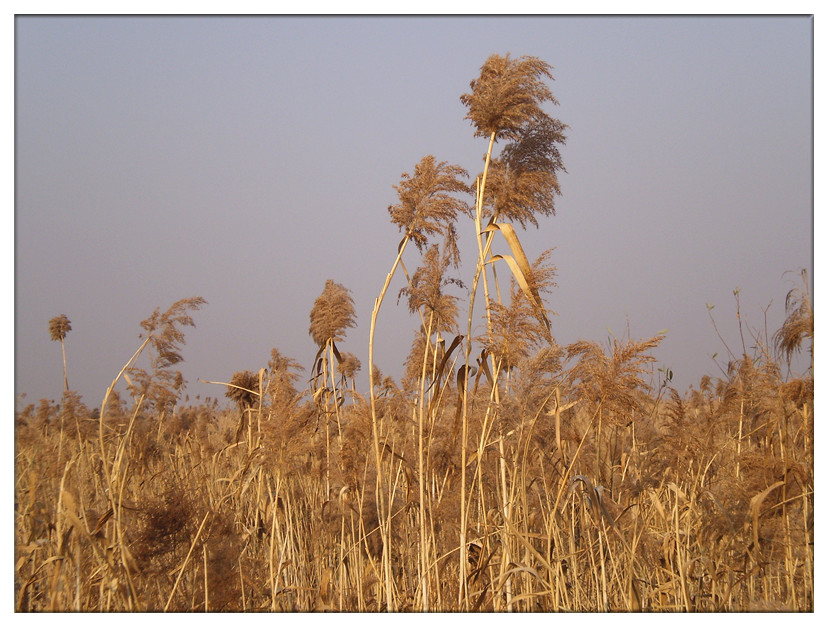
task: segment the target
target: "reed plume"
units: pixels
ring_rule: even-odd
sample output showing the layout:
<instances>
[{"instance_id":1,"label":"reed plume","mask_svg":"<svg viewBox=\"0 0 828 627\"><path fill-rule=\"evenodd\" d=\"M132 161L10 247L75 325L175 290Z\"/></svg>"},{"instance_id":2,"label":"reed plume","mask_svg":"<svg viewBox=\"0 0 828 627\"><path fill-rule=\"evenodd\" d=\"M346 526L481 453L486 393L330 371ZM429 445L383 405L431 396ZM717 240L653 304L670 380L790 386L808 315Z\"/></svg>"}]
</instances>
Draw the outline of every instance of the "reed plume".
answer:
<instances>
[{"instance_id":1,"label":"reed plume","mask_svg":"<svg viewBox=\"0 0 828 627\"><path fill-rule=\"evenodd\" d=\"M53 318L49 322L49 328L50 336L52 341L58 341L62 342L65 338L67 334L71 329L71 323L66 315L62 314Z\"/></svg>"},{"instance_id":2,"label":"reed plume","mask_svg":"<svg viewBox=\"0 0 828 627\"><path fill-rule=\"evenodd\" d=\"M513 140L519 138L522 127L546 116L540 105L547 101L558 104L544 79L552 79L551 66L537 57L523 56L513 60L508 52L505 56L494 54L489 57L481 68L480 76L470 82L471 93L463 94L459 100L469 108L466 116L476 128L475 136L502 138Z\"/></svg>"},{"instance_id":3,"label":"reed plume","mask_svg":"<svg viewBox=\"0 0 828 627\"><path fill-rule=\"evenodd\" d=\"M588 400L595 406L600 405L621 424L629 420L642 408L641 399L641 392L649 390L649 384L642 376L650 372L649 365L655 362L655 357L649 353L660 344L664 337L660 335L644 340L635 341L631 340L623 341L613 338L609 347L609 354L596 342L580 340L566 347L567 359L577 358L577 362L572 369L572 378L575 382L578 395Z\"/></svg>"},{"instance_id":4,"label":"reed plume","mask_svg":"<svg viewBox=\"0 0 828 627\"><path fill-rule=\"evenodd\" d=\"M242 411L251 407L257 402L259 394L259 375L248 370L242 370L234 373L231 378L225 396L236 402Z\"/></svg>"},{"instance_id":5,"label":"reed plume","mask_svg":"<svg viewBox=\"0 0 828 627\"><path fill-rule=\"evenodd\" d=\"M495 216L509 223L518 222L524 229L529 222L538 228L537 215L555 215L555 198L561 194L558 172L565 171L558 146L565 144L564 130L568 127L559 121L547 116L528 127L520 129L517 139L503 148L500 157L491 161L487 187L488 195L484 197L484 218Z\"/></svg>"},{"instance_id":6,"label":"reed plume","mask_svg":"<svg viewBox=\"0 0 828 627\"><path fill-rule=\"evenodd\" d=\"M437 162L433 155L428 155L415 165L413 174L403 173L399 184L394 186L398 194L399 202L388 208L391 220L421 250L427 245L429 237L436 234L442 234L448 246L456 246L452 227L459 213L469 214L469 205L454 195L458 193L469 193L469 187L462 179L468 176L468 171L458 166L449 164L445 161Z\"/></svg>"},{"instance_id":7,"label":"reed plume","mask_svg":"<svg viewBox=\"0 0 828 627\"><path fill-rule=\"evenodd\" d=\"M150 366L149 371L130 364L126 370L129 388L135 398L144 396L148 405L154 406L160 409L168 409L176 403L186 384L180 371L172 370L171 367L183 361L182 348L185 342L183 327L196 327L190 312L198 310L208 302L200 297L190 297L175 302L163 314L157 307L151 315L139 324L145 331L138 336L149 346Z\"/></svg>"},{"instance_id":8,"label":"reed plume","mask_svg":"<svg viewBox=\"0 0 828 627\"><path fill-rule=\"evenodd\" d=\"M273 348L267 367L269 378L266 392L270 397L272 406L277 404L294 399L297 395L296 383L300 376L297 371L305 370L299 362L282 354L277 348Z\"/></svg>"},{"instance_id":9,"label":"reed plume","mask_svg":"<svg viewBox=\"0 0 828 627\"><path fill-rule=\"evenodd\" d=\"M803 268L801 275L803 284L802 288L793 288L787 294L785 306L788 315L783 325L775 334L774 338L777 348L785 357L789 366L793 355L799 352L803 343L806 338L811 340L811 364L813 364L813 353L814 319L808 287L807 273Z\"/></svg>"},{"instance_id":10,"label":"reed plume","mask_svg":"<svg viewBox=\"0 0 828 627\"><path fill-rule=\"evenodd\" d=\"M68 392L68 382L65 347L64 341L67 334L71 329L71 323L66 315L62 314L49 320L49 328L50 336L52 341L60 341L63 359L64 385L64 392Z\"/></svg>"},{"instance_id":11,"label":"reed plume","mask_svg":"<svg viewBox=\"0 0 828 627\"><path fill-rule=\"evenodd\" d=\"M344 337L346 329L356 326L356 317L353 300L348 289L328 278L325 284L322 294L317 298L311 311L309 333L317 345L322 347L329 341L341 341Z\"/></svg>"},{"instance_id":12,"label":"reed plume","mask_svg":"<svg viewBox=\"0 0 828 627\"><path fill-rule=\"evenodd\" d=\"M457 318L458 312L457 297L444 292L444 288L450 285L455 285L463 289L463 283L458 279L444 276L451 262L449 255L441 254L438 245L432 245L426 252L420 265L411 278L409 285L401 289L399 296L406 296L410 314L419 311L424 321L431 320L431 333L440 332L455 332L457 327Z\"/></svg>"},{"instance_id":13,"label":"reed plume","mask_svg":"<svg viewBox=\"0 0 828 627\"><path fill-rule=\"evenodd\" d=\"M182 361L181 347L185 344L184 333L182 327L196 327L192 317L188 312L198 310L208 302L202 297L191 297L176 301L165 313L160 313L160 309L156 308L152 315L140 323L141 327L145 330L145 334L140 334L139 338L149 337L151 346L156 354L155 367L160 368L166 368Z\"/></svg>"},{"instance_id":14,"label":"reed plume","mask_svg":"<svg viewBox=\"0 0 828 627\"><path fill-rule=\"evenodd\" d=\"M566 347L567 359L579 359L571 370L571 378L575 384L576 394L587 401L597 416L597 431L595 439L595 480L600 483L605 476L605 449L611 445L609 479L613 478L611 467L616 460L619 442L624 429L635 424L642 416L643 404L648 398L649 385L643 377L655 359L649 352L661 342L664 336L658 336L638 341L628 340L623 342L614 337L607 354L598 343L581 340ZM609 425L611 444L604 446L604 423Z\"/></svg>"},{"instance_id":15,"label":"reed plume","mask_svg":"<svg viewBox=\"0 0 828 627\"><path fill-rule=\"evenodd\" d=\"M494 356L500 367L511 371L520 361L525 360L546 340L551 342L551 337L536 308L528 299L513 277L510 282L510 301L508 306L495 302L490 302L492 333L479 338L483 343L488 353ZM551 248L540 255L526 275L527 282L537 294L549 294L556 285L555 280L557 269L549 260Z\"/></svg>"}]
</instances>

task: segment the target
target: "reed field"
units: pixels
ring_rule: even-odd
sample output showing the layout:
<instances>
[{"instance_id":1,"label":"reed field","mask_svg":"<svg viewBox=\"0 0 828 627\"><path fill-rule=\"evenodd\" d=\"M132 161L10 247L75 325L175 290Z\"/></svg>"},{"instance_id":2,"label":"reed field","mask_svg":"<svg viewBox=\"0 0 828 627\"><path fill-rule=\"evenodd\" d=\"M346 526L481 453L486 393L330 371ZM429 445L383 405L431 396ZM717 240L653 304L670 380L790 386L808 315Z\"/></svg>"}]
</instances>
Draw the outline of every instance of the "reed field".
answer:
<instances>
[{"instance_id":1,"label":"reed field","mask_svg":"<svg viewBox=\"0 0 828 627\"><path fill-rule=\"evenodd\" d=\"M15 611L243 612L247 611L418 612L814 612L813 315L806 273L787 293L785 322L778 331L755 331L737 314L741 345L723 347L729 362L719 377L704 377L687 391L673 388L671 370L658 367L652 353L664 336L559 345L552 334L549 304L557 272L547 251L530 261L519 233L554 215L567 125L552 117L551 66L536 58L491 55L462 98L472 129L488 149L479 175L427 155L395 184L398 200L387 213L400 232L399 241L375 243L389 251L387 278L377 288L367 348L348 346L346 335L358 322L348 287L328 279L309 311L309 332L318 349L316 355L286 356L273 347L269 363L215 384L219 399L189 400L180 371L186 332L205 299L185 298L141 321L141 342L92 408L72 391L64 354L64 397L24 407L15 414ZM384 375L374 363L374 345L386 300L406 305L418 321L399 381ZM72 323L64 314L49 321L50 338L63 345ZM476 250L460 264L459 232L476 234ZM805 374L791 374L790 361L798 355L811 359ZM361 371L368 389L356 387Z\"/></svg>"}]
</instances>

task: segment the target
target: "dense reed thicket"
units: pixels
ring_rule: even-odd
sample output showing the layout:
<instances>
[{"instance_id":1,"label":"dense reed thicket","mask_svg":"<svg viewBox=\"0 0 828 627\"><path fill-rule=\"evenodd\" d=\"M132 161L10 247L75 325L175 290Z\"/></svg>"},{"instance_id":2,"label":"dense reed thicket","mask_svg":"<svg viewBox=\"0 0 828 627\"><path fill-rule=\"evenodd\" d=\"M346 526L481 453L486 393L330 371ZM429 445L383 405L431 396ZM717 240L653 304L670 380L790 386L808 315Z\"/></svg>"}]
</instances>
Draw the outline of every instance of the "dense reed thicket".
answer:
<instances>
[{"instance_id":1,"label":"dense reed thicket","mask_svg":"<svg viewBox=\"0 0 828 627\"><path fill-rule=\"evenodd\" d=\"M814 611L813 367L794 377L787 368L793 354L813 348L813 319L807 280L788 294L786 323L772 337L755 331L717 379L705 377L685 393L673 388L669 369L658 369L651 353L663 336L556 344L546 299L553 293L557 271L547 250L530 263L517 230L554 214L566 127L542 108L556 102L547 85L552 68L536 58L492 55L462 98L476 135L489 139L483 170L470 184L466 169L426 156L397 184L398 201L388 211L403 234L372 311L367 367L369 390L357 390L358 356L340 349L357 320L348 288L329 280L310 311L309 332L319 349L308 370L276 349L258 371L238 370L222 387L228 402L184 398L184 380L173 367L182 360L183 332L205 300L188 298L142 321L143 343L112 382L99 407L89 408L68 386L61 401L26 406L15 415L15 599L17 611ZM399 269L405 284L398 296L419 320L400 382L383 375L372 361L381 305ZM474 229L477 247L473 269L463 283L457 232ZM64 315L49 326L52 338L61 341L70 328ZM418 265L412 273L405 266L407 243ZM458 286L468 287L468 303L451 292ZM136 366L144 351L150 358L146 370ZM484 309L474 312L479 285Z\"/></svg>"}]
</instances>

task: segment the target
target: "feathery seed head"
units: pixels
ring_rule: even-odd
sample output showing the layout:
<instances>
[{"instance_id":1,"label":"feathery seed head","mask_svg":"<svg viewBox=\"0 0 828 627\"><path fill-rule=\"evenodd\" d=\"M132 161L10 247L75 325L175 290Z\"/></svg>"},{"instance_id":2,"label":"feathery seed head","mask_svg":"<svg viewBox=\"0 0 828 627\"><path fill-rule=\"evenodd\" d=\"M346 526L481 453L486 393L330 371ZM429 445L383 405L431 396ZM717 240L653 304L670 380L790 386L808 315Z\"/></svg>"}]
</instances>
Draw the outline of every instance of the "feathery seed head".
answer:
<instances>
[{"instance_id":1,"label":"feathery seed head","mask_svg":"<svg viewBox=\"0 0 828 627\"><path fill-rule=\"evenodd\" d=\"M254 403L259 391L259 374L246 370L234 373L230 380L230 384L225 395L229 398L237 402L241 408L251 407Z\"/></svg>"},{"instance_id":2,"label":"feathery seed head","mask_svg":"<svg viewBox=\"0 0 828 627\"><path fill-rule=\"evenodd\" d=\"M481 68L480 76L470 82L472 92L461 96L461 102L469 108L466 116L476 128L475 136L489 137L494 134L495 138L518 139L521 128L547 115L541 110L541 104L546 101L558 104L544 79L553 79L550 65L535 57L523 56L513 60L508 53L504 56L494 54L489 57Z\"/></svg>"},{"instance_id":3,"label":"feathery seed head","mask_svg":"<svg viewBox=\"0 0 828 627\"><path fill-rule=\"evenodd\" d=\"M805 339L809 338L813 344L814 330L814 319L808 287L807 275L806 270L801 271L803 288L794 288L789 291L785 300L786 311L788 315L783 325L774 335L774 341L778 350L786 359L789 365L794 354L799 352Z\"/></svg>"},{"instance_id":4,"label":"feathery seed head","mask_svg":"<svg viewBox=\"0 0 828 627\"><path fill-rule=\"evenodd\" d=\"M328 278L322 293L316 300L310 314L310 322L309 333L318 346L324 346L329 340L340 341L345 337L345 329L355 327L356 317L353 300L348 289Z\"/></svg>"},{"instance_id":5,"label":"feathery seed head","mask_svg":"<svg viewBox=\"0 0 828 627\"><path fill-rule=\"evenodd\" d=\"M63 341L68 331L72 330L70 321L66 315L62 314L53 318L49 322L49 330L52 341Z\"/></svg>"},{"instance_id":6,"label":"feathery seed head","mask_svg":"<svg viewBox=\"0 0 828 627\"><path fill-rule=\"evenodd\" d=\"M445 278L445 273L451 260L448 254L441 255L437 245L432 245L426 252L423 258L423 262L411 278L410 286L405 287L400 291L400 295L408 295L409 312L413 313L422 307L426 321L432 316L432 333L437 331L444 332L453 331L456 326L456 318L458 313L457 298L443 292L443 288L451 283L463 287L461 280L450 278Z\"/></svg>"},{"instance_id":7,"label":"feathery seed head","mask_svg":"<svg viewBox=\"0 0 828 627\"><path fill-rule=\"evenodd\" d=\"M525 228L527 221L538 227L536 215L555 215L555 197L561 194L557 171L565 171L559 148L566 140L564 133L566 125L548 116L544 116L517 130L515 139L504 147L499 158L491 160L488 174L485 205L489 212L508 222L518 222Z\"/></svg>"},{"instance_id":8,"label":"feathery seed head","mask_svg":"<svg viewBox=\"0 0 828 627\"><path fill-rule=\"evenodd\" d=\"M352 380L361 369L361 362L353 353L347 352L342 352L342 361L339 366L341 374L348 379Z\"/></svg>"},{"instance_id":9,"label":"feathery seed head","mask_svg":"<svg viewBox=\"0 0 828 627\"><path fill-rule=\"evenodd\" d=\"M428 236L440 233L450 240L454 234L453 225L459 212L470 214L469 204L452 195L458 193L469 193L470 189L462 179L468 176L468 172L463 168L443 162L437 162L433 156L427 155L415 167L414 174L403 173L399 185L394 186L398 193L399 203L388 208L392 222L409 235L420 251L427 244Z\"/></svg>"}]
</instances>

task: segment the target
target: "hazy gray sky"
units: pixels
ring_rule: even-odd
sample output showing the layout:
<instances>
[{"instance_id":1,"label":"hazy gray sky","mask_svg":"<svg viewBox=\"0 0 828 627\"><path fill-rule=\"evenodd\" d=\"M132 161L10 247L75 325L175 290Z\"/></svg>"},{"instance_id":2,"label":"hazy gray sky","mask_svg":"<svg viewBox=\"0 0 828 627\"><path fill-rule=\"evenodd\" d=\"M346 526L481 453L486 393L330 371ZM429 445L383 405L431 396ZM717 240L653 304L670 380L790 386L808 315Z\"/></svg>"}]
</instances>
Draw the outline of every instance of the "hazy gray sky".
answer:
<instances>
[{"instance_id":1,"label":"hazy gray sky","mask_svg":"<svg viewBox=\"0 0 828 627\"><path fill-rule=\"evenodd\" d=\"M59 398L63 388L60 346L49 339L48 319L63 312L73 322L66 343L70 385L93 407L139 344L140 320L184 297L200 295L209 301L187 333L183 369L190 395L223 397L224 389L196 379L228 381L234 371L264 367L274 346L309 368L316 350L308 334L308 313L329 277L352 290L359 319L342 346L366 363L370 312L401 238L385 209L397 200L393 185L426 154L480 172L487 142L474 136L459 99L490 53L537 56L554 66L553 91L561 104L548 111L569 126L557 215L519 235L530 258L553 246L559 286L549 300L554 335L562 346L582 338L604 343L610 335L643 338L668 330L655 355L682 392L705 374L721 375L710 356L726 354L707 315L710 302L720 331L733 350L740 346L733 290L739 287L743 320L754 327L775 331L784 319L784 300L803 267L813 276L812 18L804 17L436 17L416 18L308 17L21 17L15 21L15 394L27 393L26 402ZM395 298L404 281L398 276L380 313L375 362L387 373L399 377L417 322ZM466 220L461 279L470 282L474 266L473 224ZM418 261L413 249L405 262L412 272Z\"/></svg>"}]
</instances>

